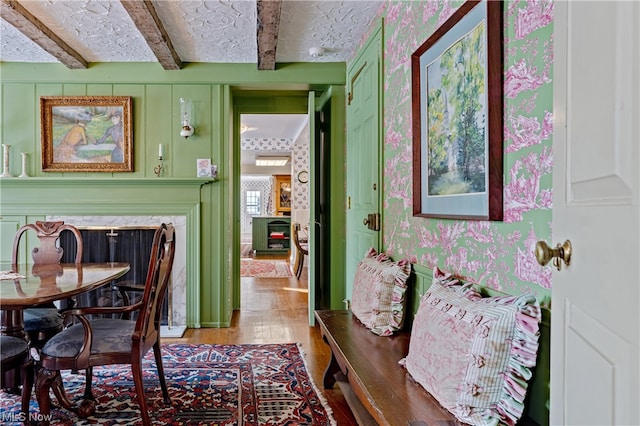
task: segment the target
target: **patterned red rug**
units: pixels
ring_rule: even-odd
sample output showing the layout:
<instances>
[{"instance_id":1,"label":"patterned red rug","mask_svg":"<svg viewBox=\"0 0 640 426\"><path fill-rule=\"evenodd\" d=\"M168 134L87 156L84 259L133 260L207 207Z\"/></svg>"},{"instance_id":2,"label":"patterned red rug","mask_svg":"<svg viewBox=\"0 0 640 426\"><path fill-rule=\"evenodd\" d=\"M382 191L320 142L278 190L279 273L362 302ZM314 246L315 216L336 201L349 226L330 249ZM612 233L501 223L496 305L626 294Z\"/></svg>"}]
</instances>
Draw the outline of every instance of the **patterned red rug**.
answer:
<instances>
[{"instance_id":1,"label":"patterned red rug","mask_svg":"<svg viewBox=\"0 0 640 426\"><path fill-rule=\"evenodd\" d=\"M285 260L265 259L241 259L241 269L240 277L291 277L292 275L289 263Z\"/></svg>"},{"instance_id":2,"label":"patterned red rug","mask_svg":"<svg viewBox=\"0 0 640 426\"><path fill-rule=\"evenodd\" d=\"M335 425L330 409L310 378L300 348L295 344L237 345L199 345L172 344L163 346L163 363L172 406L164 406L151 350L144 359L144 378L147 400L153 425ZM138 405L135 401L134 385L129 366L117 365L94 369L93 389L97 402L96 415L82 420L71 412L52 405L51 425L133 425L141 423ZM0 391L0 424L19 425L19 397ZM62 374L67 394L73 399L81 397L84 387L84 375L67 373ZM39 414L34 396L29 410L32 416Z\"/></svg>"}]
</instances>

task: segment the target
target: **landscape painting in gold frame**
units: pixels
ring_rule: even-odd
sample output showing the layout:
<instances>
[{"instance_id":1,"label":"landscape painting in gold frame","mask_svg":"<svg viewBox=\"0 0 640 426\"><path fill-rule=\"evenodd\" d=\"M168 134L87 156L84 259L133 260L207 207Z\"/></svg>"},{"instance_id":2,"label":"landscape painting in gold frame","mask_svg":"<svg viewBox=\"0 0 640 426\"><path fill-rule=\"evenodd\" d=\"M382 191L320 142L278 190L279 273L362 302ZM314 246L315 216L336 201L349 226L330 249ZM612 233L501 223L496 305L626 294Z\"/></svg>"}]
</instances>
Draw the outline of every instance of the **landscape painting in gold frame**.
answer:
<instances>
[{"instance_id":1,"label":"landscape painting in gold frame","mask_svg":"<svg viewBox=\"0 0 640 426\"><path fill-rule=\"evenodd\" d=\"M133 172L132 135L132 98L128 96L42 96L40 100L42 156L42 170L47 172Z\"/></svg>"}]
</instances>

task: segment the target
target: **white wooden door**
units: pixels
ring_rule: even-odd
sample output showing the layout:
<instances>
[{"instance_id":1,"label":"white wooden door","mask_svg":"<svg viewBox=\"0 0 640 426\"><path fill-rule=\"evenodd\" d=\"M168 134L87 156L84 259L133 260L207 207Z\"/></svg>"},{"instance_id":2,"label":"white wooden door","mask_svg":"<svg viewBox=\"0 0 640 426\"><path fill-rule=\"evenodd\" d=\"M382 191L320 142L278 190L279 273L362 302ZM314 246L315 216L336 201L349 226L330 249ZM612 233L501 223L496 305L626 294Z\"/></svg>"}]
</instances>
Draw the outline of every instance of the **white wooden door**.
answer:
<instances>
[{"instance_id":1,"label":"white wooden door","mask_svg":"<svg viewBox=\"0 0 640 426\"><path fill-rule=\"evenodd\" d=\"M554 160L553 245L570 239L573 247L571 265L553 274L551 352L551 423L555 425L640 425L639 364L640 308L640 220L639 216L640 116L640 3L635 1L554 1Z\"/></svg>"},{"instance_id":2,"label":"white wooden door","mask_svg":"<svg viewBox=\"0 0 640 426\"><path fill-rule=\"evenodd\" d=\"M381 34L377 33L370 41L360 56L354 62L348 71L349 89L349 98L347 108L347 178L346 245L347 253L346 276L346 297L350 300L356 268L368 249L372 247L379 251L380 231L371 229L365 221L370 215L380 214L381 174L379 169L381 138L380 134L379 71L381 44Z\"/></svg>"}]
</instances>

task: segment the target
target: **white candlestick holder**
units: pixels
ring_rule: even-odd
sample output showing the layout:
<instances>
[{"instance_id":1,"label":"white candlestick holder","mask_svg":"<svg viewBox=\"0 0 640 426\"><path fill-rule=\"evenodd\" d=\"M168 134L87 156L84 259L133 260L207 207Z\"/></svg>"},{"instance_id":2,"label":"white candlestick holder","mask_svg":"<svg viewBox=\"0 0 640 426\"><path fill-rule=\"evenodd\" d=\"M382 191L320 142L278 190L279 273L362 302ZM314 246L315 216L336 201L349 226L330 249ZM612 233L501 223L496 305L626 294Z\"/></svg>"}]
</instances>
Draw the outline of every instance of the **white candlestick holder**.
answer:
<instances>
[{"instance_id":1,"label":"white candlestick holder","mask_svg":"<svg viewBox=\"0 0 640 426\"><path fill-rule=\"evenodd\" d=\"M3 144L3 172L0 176L1 177L13 177L10 172L9 169L9 161L10 157L9 154L11 145Z\"/></svg>"},{"instance_id":2,"label":"white candlestick holder","mask_svg":"<svg viewBox=\"0 0 640 426\"><path fill-rule=\"evenodd\" d=\"M28 154L23 152L21 153L22 161L22 171L20 175L18 176L21 178L25 178L30 177L27 172Z\"/></svg>"}]
</instances>

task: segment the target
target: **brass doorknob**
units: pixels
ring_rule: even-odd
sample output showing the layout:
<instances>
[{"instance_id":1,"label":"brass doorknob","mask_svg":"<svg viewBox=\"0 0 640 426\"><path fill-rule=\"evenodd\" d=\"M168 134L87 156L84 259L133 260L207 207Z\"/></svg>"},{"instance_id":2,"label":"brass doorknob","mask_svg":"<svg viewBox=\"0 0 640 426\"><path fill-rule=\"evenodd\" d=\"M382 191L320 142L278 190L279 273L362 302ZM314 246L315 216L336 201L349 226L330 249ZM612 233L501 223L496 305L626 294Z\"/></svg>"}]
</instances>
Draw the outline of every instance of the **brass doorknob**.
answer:
<instances>
[{"instance_id":1,"label":"brass doorknob","mask_svg":"<svg viewBox=\"0 0 640 426\"><path fill-rule=\"evenodd\" d=\"M363 223L363 225L367 226L370 222L369 222L368 218L364 218Z\"/></svg>"},{"instance_id":2,"label":"brass doorknob","mask_svg":"<svg viewBox=\"0 0 640 426\"><path fill-rule=\"evenodd\" d=\"M552 249L543 241L538 241L535 248L535 255L537 260L540 265L545 266L552 260L554 265L559 272L561 269L561 259L568 267L570 263L572 251L572 246L570 240L566 240L562 245L559 242L556 247Z\"/></svg>"}]
</instances>

